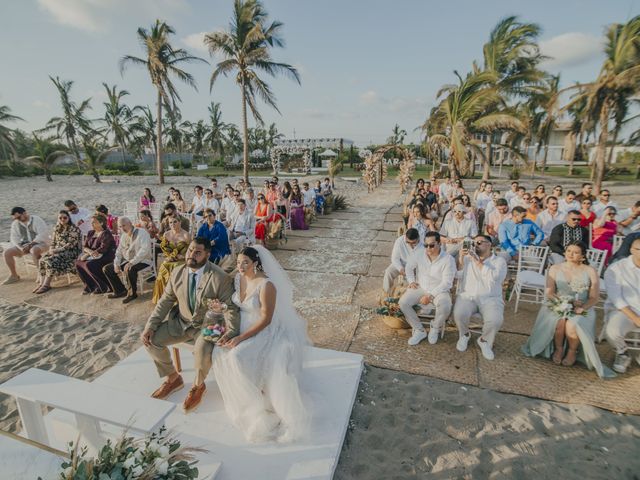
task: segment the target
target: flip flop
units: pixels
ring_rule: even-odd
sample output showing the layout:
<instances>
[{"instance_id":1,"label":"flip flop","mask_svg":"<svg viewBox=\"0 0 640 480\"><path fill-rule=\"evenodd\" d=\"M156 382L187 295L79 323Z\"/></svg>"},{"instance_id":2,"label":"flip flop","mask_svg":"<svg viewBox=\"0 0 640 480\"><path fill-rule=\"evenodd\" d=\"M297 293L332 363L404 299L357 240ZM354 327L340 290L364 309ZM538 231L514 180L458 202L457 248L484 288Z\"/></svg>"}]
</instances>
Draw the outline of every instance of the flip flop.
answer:
<instances>
[{"instance_id":1,"label":"flip flop","mask_svg":"<svg viewBox=\"0 0 640 480\"><path fill-rule=\"evenodd\" d=\"M47 292L52 289L51 288L50 286L46 286L44 285L40 287L34 292L37 294L42 294Z\"/></svg>"}]
</instances>

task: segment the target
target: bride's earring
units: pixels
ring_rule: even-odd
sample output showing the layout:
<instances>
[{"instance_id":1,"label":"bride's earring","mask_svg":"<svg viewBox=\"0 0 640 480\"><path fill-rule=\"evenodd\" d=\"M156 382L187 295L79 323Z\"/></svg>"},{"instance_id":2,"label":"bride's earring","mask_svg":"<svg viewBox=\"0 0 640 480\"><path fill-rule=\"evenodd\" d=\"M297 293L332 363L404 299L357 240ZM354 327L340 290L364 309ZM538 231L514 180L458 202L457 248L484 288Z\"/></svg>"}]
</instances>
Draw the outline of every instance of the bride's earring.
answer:
<instances>
[{"instance_id":1,"label":"bride's earring","mask_svg":"<svg viewBox=\"0 0 640 480\"><path fill-rule=\"evenodd\" d=\"M257 272L257 267L255 263L254 262L253 269L253 273L256 274Z\"/></svg>"}]
</instances>

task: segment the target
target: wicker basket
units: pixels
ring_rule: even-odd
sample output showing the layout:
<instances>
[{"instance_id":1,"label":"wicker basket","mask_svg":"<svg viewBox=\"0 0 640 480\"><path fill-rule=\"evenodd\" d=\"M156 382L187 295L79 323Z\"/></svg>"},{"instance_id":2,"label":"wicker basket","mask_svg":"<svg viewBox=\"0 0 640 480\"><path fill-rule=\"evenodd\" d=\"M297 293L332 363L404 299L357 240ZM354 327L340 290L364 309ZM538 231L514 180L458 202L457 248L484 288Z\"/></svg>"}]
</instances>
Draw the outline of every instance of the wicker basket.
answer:
<instances>
[{"instance_id":1,"label":"wicker basket","mask_svg":"<svg viewBox=\"0 0 640 480\"><path fill-rule=\"evenodd\" d=\"M269 250L277 250L282 240L280 239L271 239L273 238L266 237L264 243L265 247Z\"/></svg>"},{"instance_id":2,"label":"wicker basket","mask_svg":"<svg viewBox=\"0 0 640 480\"><path fill-rule=\"evenodd\" d=\"M385 315L380 315L385 324L390 328L395 329L411 329L410 325L406 322L404 318L400 317Z\"/></svg>"}]
</instances>

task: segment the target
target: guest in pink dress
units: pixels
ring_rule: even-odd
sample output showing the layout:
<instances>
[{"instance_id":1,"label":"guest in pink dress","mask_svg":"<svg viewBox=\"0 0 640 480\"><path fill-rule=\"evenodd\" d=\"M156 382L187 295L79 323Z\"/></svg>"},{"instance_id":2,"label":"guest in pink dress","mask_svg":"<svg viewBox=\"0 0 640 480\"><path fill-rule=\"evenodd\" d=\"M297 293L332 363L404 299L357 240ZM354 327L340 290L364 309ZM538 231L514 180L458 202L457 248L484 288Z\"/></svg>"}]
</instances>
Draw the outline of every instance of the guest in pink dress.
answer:
<instances>
[{"instance_id":1,"label":"guest in pink dress","mask_svg":"<svg viewBox=\"0 0 640 480\"><path fill-rule=\"evenodd\" d=\"M596 219L593 224L592 244L593 248L607 251L606 260L607 263L612 254L614 237L618 232L618 223L614 220L617 213L615 207L607 207L601 218Z\"/></svg>"}]
</instances>

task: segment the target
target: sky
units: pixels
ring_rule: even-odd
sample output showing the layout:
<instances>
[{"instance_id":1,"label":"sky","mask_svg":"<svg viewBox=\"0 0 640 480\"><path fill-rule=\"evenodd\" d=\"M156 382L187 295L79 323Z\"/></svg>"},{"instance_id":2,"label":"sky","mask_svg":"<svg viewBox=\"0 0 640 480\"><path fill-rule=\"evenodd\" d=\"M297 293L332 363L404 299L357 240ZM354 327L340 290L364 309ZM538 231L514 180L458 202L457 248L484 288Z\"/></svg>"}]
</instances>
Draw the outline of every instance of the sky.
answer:
<instances>
[{"instance_id":1,"label":"sky","mask_svg":"<svg viewBox=\"0 0 640 480\"><path fill-rule=\"evenodd\" d=\"M264 0L269 17L284 22L285 48L273 50L273 59L294 65L302 76L302 85L283 77L270 80L281 114L262 104L260 109L266 123L274 122L287 138L344 137L360 145L384 142L396 123L408 132L408 141L419 140L418 127L424 122L441 86L455 81L454 69L464 75L482 55L482 47L494 25L506 15L517 15L521 21L538 23L542 28L540 43L542 53L552 58L543 66L552 73L561 73L561 85L594 80L602 62L602 42L606 24L623 22L640 13L640 0L484 0L443 0ZM239 91L232 77L221 77L210 92L209 79L219 58L211 58L202 42L203 34L228 27L233 0L1 0L0 5L0 55L4 66L0 75L0 105L6 105L24 120L13 125L28 131L40 128L52 117L60 115L59 99L49 76L73 81L72 98L77 102L92 97L92 118L102 118L106 96L102 82L127 90L126 104L154 106L155 92L144 69L132 65L121 75L118 64L123 55L145 56L135 34L138 27L150 28L157 17L175 28L173 44L209 61L184 67L197 79L197 92L176 80L182 100L181 108L183 119L194 121L207 118L207 106L213 101L221 103L223 121L241 124L241 103Z\"/></svg>"}]
</instances>

